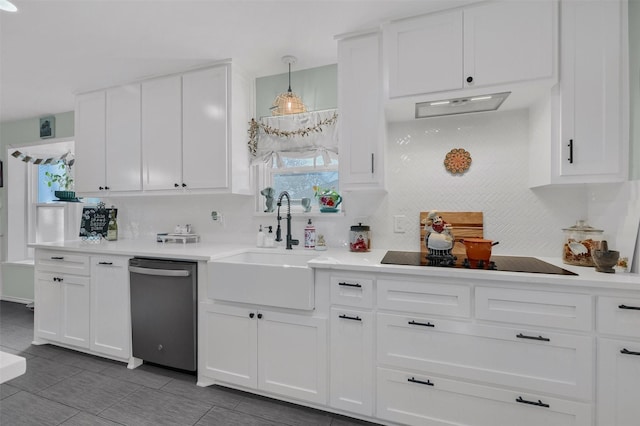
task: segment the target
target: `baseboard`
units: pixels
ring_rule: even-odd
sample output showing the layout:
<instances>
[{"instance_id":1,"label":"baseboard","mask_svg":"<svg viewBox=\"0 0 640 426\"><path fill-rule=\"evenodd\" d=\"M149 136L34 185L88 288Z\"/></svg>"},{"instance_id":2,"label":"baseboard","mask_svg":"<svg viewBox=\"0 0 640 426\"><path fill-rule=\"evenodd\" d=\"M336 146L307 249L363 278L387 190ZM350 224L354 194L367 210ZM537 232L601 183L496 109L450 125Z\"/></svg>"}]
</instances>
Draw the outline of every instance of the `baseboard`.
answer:
<instances>
[{"instance_id":1,"label":"baseboard","mask_svg":"<svg viewBox=\"0 0 640 426\"><path fill-rule=\"evenodd\" d=\"M18 303L25 304L25 305L33 302L33 300L15 297L10 296L6 296L2 295L4 296L0 296L0 300L5 301Z\"/></svg>"}]
</instances>

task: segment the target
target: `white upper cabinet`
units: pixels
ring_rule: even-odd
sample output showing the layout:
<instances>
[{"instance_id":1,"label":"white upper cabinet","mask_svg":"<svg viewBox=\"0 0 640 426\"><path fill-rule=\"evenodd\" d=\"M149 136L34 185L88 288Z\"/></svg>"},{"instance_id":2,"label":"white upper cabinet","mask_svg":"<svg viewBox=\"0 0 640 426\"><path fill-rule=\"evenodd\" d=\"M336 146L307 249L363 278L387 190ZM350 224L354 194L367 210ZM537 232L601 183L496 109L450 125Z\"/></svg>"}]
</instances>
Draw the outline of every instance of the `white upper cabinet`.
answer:
<instances>
[{"instance_id":1,"label":"white upper cabinet","mask_svg":"<svg viewBox=\"0 0 640 426\"><path fill-rule=\"evenodd\" d=\"M106 104L105 91L99 91L80 95L76 97L75 108L75 155L76 159L74 167L75 190L80 193L95 192L105 188L106 182L105 152Z\"/></svg>"},{"instance_id":2,"label":"white upper cabinet","mask_svg":"<svg viewBox=\"0 0 640 426\"><path fill-rule=\"evenodd\" d=\"M463 13L461 9L455 11L423 16L398 22L390 25L385 31L385 44L389 70L389 85L390 97L395 97L460 89L463 81Z\"/></svg>"},{"instance_id":3,"label":"white upper cabinet","mask_svg":"<svg viewBox=\"0 0 640 426\"><path fill-rule=\"evenodd\" d=\"M501 85L541 79L553 79L556 74L556 53L557 1L519 1L515 2L495 2L392 22L384 28L385 54L388 68L389 98Z\"/></svg>"},{"instance_id":4,"label":"white upper cabinet","mask_svg":"<svg viewBox=\"0 0 640 426\"><path fill-rule=\"evenodd\" d=\"M385 127L382 103L382 75L380 57L380 34L377 32L338 40L338 92L340 160L340 188L344 190L365 189L384 190L384 143Z\"/></svg>"},{"instance_id":5,"label":"white upper cabinet","mask_svg":"<svg viewBox=\"0 0 640 426\"><path fill-rule=\"evenodd\" d=\"M142 189L141 172L141 94L140 83L108 89L106 95L106 164L106 185L108 190L115 191L133 191Z\"/></svg>"},{"instance_id":6,"label":"white upper cabinet","mask_svg":"<svg viewBox=\"0 0 640 426\"><path fill-rule=\"evenodd\" d=\"M199 188L224 188L228 186L229 151L227 142L228 138L227 117L228 113L227 104L227 67L223 66L183 75L182 87L183 105L183 134L182 145L183 179L190 189Z\"/></svg>"},{"instance_id":7,"label":"white upper cabinet","mask_svg":"<svg viewBox=\"0 0 640 426\"><path fill-rule=\"evenodd\" d=\"M561 3L560 42L560 83L551 94L550 101L543 102L531 111L530 187L554 184L619 182L628 180L629 124L628 26L627 1L615 1L568 2Z\"/></svg>"},{"instance_id":8,"label":"white upper cabinet","mask_svg":"<svg viewBox=\"0 0 640 426\"><path fill-rule=\"evenodd\" d=\"M559 166L561 177L576 177L584 182L601 181L621 181L627 179L628 161L628 134L624 129L628 129L626 117L628 109L628 80L624 75L627 69L626 50L626 32L621 29L626 26L626 6L623 14L623 3L619 1L598 1L594 2L562 2L561 50L560 118L561 150Z\"/></svg>"},{"instance_id":9,"label":"white upper cabinet","mask_svg":"<svg viewBox=\"0 0 640 426\"><path fill-rule=\"evenodd\" d=\"M175 188L182 186L182 136L181 77L178 75L142 82L142 142L143 164L143 189L148 190L158 190Z\"/></svg>"},{"instance_id":10,"label":"white upper cabinet","mask_svg":"<svg viewBox=\"0 0 640 426\"><path fill-rule=\"evenodd\" d=\"M82 193L99 193L105 191L133 191L141 189L140 136L140 84L134 84L80 95L76 98L75 121L76 152L75 177L75 191Z\"/></svg>"},{"instance_id":11,"label":"white upper cabinet","mask_svg":"<svg viewBox=\"0 0 640 426\"><path fill-rule=\"evenodd\" d=\"M79 95L76 99L76 191L84 193L139 191L157 191L196 190L213 192L250 194L249 157L245 137L252 110L253 98L252 86L247 78L227 62L204 69L146 80L142 82Z\"/></svg>"}]
</instances>

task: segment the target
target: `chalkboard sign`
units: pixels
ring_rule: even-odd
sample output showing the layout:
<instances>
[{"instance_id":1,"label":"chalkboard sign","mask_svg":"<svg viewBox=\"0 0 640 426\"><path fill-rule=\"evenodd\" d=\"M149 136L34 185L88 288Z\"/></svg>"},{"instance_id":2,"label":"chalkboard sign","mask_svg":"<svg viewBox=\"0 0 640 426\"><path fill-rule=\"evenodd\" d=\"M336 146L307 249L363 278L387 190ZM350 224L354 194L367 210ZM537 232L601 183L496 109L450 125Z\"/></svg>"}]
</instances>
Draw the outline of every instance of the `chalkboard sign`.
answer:
<instances>
[{"instance_id":1,"label":"chalkboard sign","mask_svg":"<svg viewBox=\"0 0 640 426\"><path fill-rule=\"evenodd\" d=\"M80 237L96 237L100 234L103 238L107 236L108 227L111 211L115 212L113 217L117 217L117 208L108 208L88 207L84 207L81 221L80 232Z\"/></svg>"}]
</instances>

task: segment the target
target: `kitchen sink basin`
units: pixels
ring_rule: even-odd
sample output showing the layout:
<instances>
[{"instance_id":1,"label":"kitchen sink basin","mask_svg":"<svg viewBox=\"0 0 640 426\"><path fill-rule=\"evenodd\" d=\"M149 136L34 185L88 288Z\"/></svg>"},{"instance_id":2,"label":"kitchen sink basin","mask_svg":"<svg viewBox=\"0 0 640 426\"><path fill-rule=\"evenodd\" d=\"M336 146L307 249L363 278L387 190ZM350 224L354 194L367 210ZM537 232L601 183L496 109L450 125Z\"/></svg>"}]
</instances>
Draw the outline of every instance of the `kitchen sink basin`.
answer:
<instances>
[{"instance_id":1,"label":"kitchen sink basin","mask_svg":"<svg viewBox=\"0 0 640 426\"><path fill-rule=\"evenodd\" d=\"M216 300L237 302L265 306L272 306L295 309L312 310L314 306L314 281L312 269L306 263L319 255L315 253L301 252L263 251L247 251L211 260L209 264L208 296Z\"/></svg>"}]
</instances>

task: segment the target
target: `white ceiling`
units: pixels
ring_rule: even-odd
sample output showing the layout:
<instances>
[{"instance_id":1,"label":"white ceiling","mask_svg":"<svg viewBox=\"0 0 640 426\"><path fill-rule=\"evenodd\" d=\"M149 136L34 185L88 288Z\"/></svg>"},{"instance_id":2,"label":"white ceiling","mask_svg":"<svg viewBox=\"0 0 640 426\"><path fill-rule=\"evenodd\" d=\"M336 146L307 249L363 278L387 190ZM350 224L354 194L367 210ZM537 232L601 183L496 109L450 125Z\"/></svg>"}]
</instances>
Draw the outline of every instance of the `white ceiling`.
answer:
<instances>
[{"instance_id":1,"label":"white ceiling","mask_svg":"<svg viewBox=\"0 0 640 426\"><path fill-rule=\"evenodd\" d=\"M337 63L335 35L373 27L387 20L404 17L470 2L470 0L240 0L12 0L20 10L16 13L0 12L0 122L71 111L74 107L74 94L116 85L150 76L176 72L206 64L222 59L231 58L254 77L279 74L287 70L280 57L294 54L298 59L292 71Z\"/></svg>"}]
</instances>

